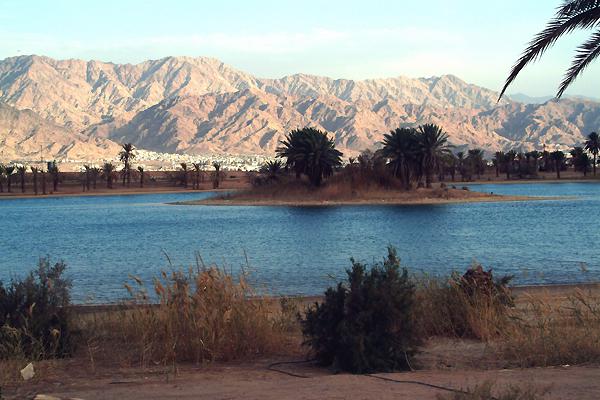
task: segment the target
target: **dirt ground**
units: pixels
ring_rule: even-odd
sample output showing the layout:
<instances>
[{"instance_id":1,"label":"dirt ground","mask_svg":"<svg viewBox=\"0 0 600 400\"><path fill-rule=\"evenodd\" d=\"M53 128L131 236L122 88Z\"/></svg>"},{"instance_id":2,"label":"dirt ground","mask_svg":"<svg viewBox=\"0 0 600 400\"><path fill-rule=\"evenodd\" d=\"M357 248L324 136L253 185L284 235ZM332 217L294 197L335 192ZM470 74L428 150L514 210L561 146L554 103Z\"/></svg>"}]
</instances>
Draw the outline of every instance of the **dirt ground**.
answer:
<instances>
[{"instance_id":1,"label":"dirt ground","mask_svg":"<svg viewBox=\"0 0 600 400\"><path fill-rule=\"evenodd\" d=\"M450 392L415 383L402 383L380 380L370 376L334 374L327 370L308 365L285 365L277 367L308 378L295 377L267 369L270 359L252 364L236 365L217 365L196 369L190 367L181 369L176 376L158 372L153 373L104 376L94 378L68 377L50 382L40 383L33 387L7 396L6 399L31 398L41 394L61 399L267 399L433 399ZM414 381L458 389L465 389L486 381L494 381L497 389L513 385L551 390L544 399L564 399L595 400L600 399L600 366L587 366L569 367L561 367L520 370L438 370L375 375L396 380Z\"/></svg>"}]
</instances>

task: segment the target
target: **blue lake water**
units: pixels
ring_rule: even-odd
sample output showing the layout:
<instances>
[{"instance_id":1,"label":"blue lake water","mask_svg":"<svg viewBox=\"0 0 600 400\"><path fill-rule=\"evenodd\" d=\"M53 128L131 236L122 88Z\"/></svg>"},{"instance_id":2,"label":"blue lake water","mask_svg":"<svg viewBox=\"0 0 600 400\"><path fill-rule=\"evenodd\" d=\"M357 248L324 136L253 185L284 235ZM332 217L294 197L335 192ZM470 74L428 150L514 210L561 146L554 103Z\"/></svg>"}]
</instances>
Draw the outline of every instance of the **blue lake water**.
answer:
<instances>
[{"instance_id":1,"label":"blue lake water","mask_svg":"<svg viewBox=\"0 0 600 400\"><path fill-rule=\"evenodd\" d=\"M413 270L442 274L455 270L463 270L476 260L500 274L515 274L518 284L569 283L600 279L600 184L588 183L472 185L473 190L506 194L546 196L571 196L575 198L546 201L482 203L424 206L267 207L173 206L164 203L207 197L209 193L165 194L47 198L0 200L0 281L22 275L35 266L40 256L49 255L55 260L62 259L68 264L68 274L73 280L74 301L112 302L127 295L122 286L130 273L148 281L169 265L166 253L174 266L195 266L195 255L199 253L207 264L214 263L237 271L248 259L254 280L278 294L319 294L350 265L350 257L367 262L382 259L389 244L396 247L404 265Z\"/></svg>"}]
</instances>

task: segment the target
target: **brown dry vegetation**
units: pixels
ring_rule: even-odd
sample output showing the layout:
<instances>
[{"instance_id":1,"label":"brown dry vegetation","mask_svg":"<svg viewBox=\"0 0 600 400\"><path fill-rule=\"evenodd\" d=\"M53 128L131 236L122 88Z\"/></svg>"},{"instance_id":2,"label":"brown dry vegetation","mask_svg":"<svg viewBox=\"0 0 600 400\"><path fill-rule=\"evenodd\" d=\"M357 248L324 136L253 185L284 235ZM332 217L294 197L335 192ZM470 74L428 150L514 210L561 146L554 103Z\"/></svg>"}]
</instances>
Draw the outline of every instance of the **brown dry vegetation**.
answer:
<instances>
[{"instance_id":1,"label":"brown dry vegetation","mask_svg":"<svg viewBox=\"0 0 600 400\"><path fill-rule=\"evenodd\" d=\"M321 187L315 188L303 182L284 180L278 183L231 193L225 195L203 200L184 202L178 204L203 205L319 205L328 204L332 205L341 204L429 204L480 201L512 201L538 199L525 196L504 196L467 190L462 188L445 187L441 185L430 189L420 188L409 191L402 190L394 186L386 187L374 184L361 184L335 176Z\"/></svg>"},{"instance_id":2,"label":"brown dry vegetation","mask_svg":"<svg viewBox=\"0 0 600 400\"><path fill-rule=\"evenodd\" d=\"M201 268L192 270L164 272L148 288L134 278L130 287L131 300L119 307L81 308L75 315L78 351L72 359L36 362L38 377L33 381L40 384L61 371L68 371L72 363L83 364L78 373L90 376L140 368L147 373L174 374L182 366L235 360L272 359L302 359L307 352L300 347L301 337L295 313L304 309L313 299L279 299L258 295L247 282L245 275L235 278L217 268ZM417 277L417 299L413 317L420 333L427 341L424 356L417 357L415 367L427 369L438 368L434 363L424 361L427 354L446 338L459 341L441 347L457 368L490 368L546 366L600 362L600 297L597 286L563 289L566 294L556 297L551 290L517 291L514 308L503 304L493 297L469 296L458 286L455 278L421 277ZM23 386L18 372L29 360L19 358L0 362L0 385L13 392ZM461 357L470 362L458 362L456 354L448 356L450 348L460 349ZM480 399L474 395L487 388L475 388L473 397L455 397L462 399ZM517 397L506 397L506 399L532 399L541 397ZM481 358L481 348L485 348L485 357Z\"/></svg>"},{"instance_id":3,"label":"brown dry vegetation","mask_svg":"<svg viewBox=\"0 0 600 400\"><path fill-rule=\"evenodd\" d=\"M132 299L121 310L93 315L82 321L82 330L88 333L87 339L95 350L90 352L90 357L95 353L103 354L106 350L119 348L119 363L144 367L160 365L175 367L179 363L185 362L198 363L236 360L275 354L282 351L290 343L289 333L296 323L284 302L277 308L272 299L258 295L247 282L245 275L236 278L215 267L164 272L155 279L149 291L139 279L134 278L132 285L126 285Z\"/></svg>"}]
</instances>

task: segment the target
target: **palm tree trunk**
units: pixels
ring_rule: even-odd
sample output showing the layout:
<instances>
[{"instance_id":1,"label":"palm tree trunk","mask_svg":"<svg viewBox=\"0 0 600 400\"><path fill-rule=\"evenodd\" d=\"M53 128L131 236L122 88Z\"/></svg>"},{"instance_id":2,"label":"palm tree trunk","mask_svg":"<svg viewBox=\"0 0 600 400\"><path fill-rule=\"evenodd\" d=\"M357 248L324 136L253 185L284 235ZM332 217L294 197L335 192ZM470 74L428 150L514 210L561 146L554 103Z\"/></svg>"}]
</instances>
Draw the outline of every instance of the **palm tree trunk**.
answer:
<instances>
[{"instance_id":1,"label":"palm tree trunk","mask_svg":"<svg viewBox=\"0 0 600 400\"><path fill-rule=\"evenodd\" d=\"M21 173L20 176L21 183L21 187L22 193L25 193L25 177L24 173Z\"/></svg>"},{"instance_id":2,"label":"palm tree trunk","mask_svg":"<svg viewBox=\"0 0 600 400\"><path fill-rule=\"evenodd\" d=\"M12 183L11 174L8 174L7 179L7 189L8 193L11 193L11 187Z\"/></svg>"},{"instance_id":3,"label":"palm tree trunk","mask_svg":"<svg viewBox=\"0 0 600 400\"><path fill-rule=\"evenodd\" d=\"M41 173L42 187L42 194L45 195L47 194L46 181L46 172L42 169Z\"/></svg>"},{"instance_id":4,"label":"palm tree trunk","mask_svg":"<svg viewBox=\"0 0 600 400\"><path fill-rule=\"evenodd\" d=\"M34 194L37 195L38 195L38 175L37 170L34 170L33 174L33 178Z\"/></svg>"},{"instance_id":5,"label":"palm tree trunk","mask_svg":"<svg viewBox=\"0 0 600 400\"><path fill-rule=\"evenodd\" d=\"M597 155L595 152L593 155L593 175L596 176L596 165Z\"/></svg>"},{"instance_id":6,"label":"palm tree trunk","mask_svg":"<svg viewBox=\"0 0 600 400\"><path fill-rule=\"evenodd\" d=\"M557 179L560 179L560 167L558 159L555 163Z\"/></svg>"}]
</instances>

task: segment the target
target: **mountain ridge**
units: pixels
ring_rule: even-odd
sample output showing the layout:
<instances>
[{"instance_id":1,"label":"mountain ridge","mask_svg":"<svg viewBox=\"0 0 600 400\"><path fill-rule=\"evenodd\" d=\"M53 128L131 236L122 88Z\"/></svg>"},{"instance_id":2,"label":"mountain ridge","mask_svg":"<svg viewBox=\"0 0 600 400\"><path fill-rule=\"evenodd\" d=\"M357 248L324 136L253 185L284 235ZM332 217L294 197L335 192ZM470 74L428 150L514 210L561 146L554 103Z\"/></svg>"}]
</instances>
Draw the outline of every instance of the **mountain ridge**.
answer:
<instances>
[{"instance_id":1,"label":"mountain ridge","mask_svg":"<svg viewBox=\"0 0 600 400\"><path fill-rule=\"evenodd\" d=\"M134 64L119 64L94 60L57 60L43 56L18 56L0 60L0 103L19 111L29 110L50 124L45 129L63 133L64 140L81 149L79 156L93 157L95 152L100 156L119 142L129 141L138 147L154 151L189 153L216 152L245 154L272 154L278 142L288 130L309 125L331 132L339 148L349 155L376 145L388 131L400 126L412 126L430 122L439 124L448 132L451 142L458 146L480 147L489 152L511 148L540 149L545 145L569 146L580 143L588 132L600 123L600 104L586 99L549 100L541 104L524 104L508 99L498 100L498 92L468 83L453 75L424 78L395 77L363 80L337 79L306 74L294 74L278 78L258 78L210 57L166 57ZM28 136L26 126L15 125L11 132L17 142ZM14 156L35 155L34 148L19 147ZM53 155L63 155L55 146Z\"/></svg>"}]
</instances>

